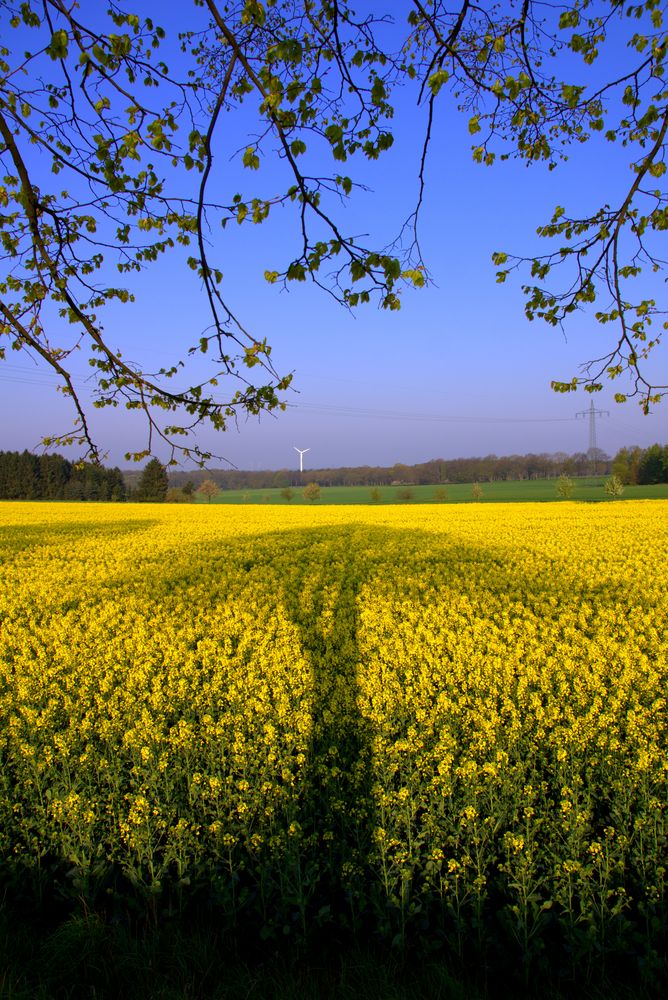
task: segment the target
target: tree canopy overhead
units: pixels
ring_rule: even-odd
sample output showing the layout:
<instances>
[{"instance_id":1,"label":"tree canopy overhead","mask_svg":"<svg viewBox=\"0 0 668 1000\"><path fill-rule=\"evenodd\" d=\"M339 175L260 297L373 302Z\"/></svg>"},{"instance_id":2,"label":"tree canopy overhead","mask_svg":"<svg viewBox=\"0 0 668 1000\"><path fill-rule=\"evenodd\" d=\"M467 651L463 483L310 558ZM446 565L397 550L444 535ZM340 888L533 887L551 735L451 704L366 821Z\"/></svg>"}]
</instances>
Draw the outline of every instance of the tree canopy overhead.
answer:
<instances>
[{"instance_id":1,"label":"tree canopy overhead","mask_svg":"<svg viewBox=\"0 0 668 1000\"><path fill-rule=\"evenodd\" d=\"M238 415L280 409L291 378L274 370L267 338L244 327L216 258L235 225L261 224L279 204L295 211L300 236L281 269L264 272L269 283L313 281L350 309L371 301L391 310L399 308L402 288L428 284L428 265L420 251L420 218L433 122L443 101L453 100L468 117L474 161L488 165L508 156L554 168L573 143L617 144L628 162L628 181L615 204L594 204L576 218L562 205L538 229L547 250L538 257L513 256L503 247L494 255L498 281L520 272L528 316L559 326L576 310L587 309L609 330L605 349L569 381L552 383L557 391L601 388L607 379L619 379L618 401L636 395L646 412L668 389L653 382L645 363L666 325L654 291L666 265L660 245L668 222L665 155L668 106L665 67L668 38L659 1L581 0L556 4L517 0L475 5L466 0L447 6L439 0L408 0L392 7L395 23L372 1L357 15L346 0L196 0L182 5L181 52L168 66L165 33L152 16L150 1L78 5L65 0L0 0L0 257L0 357L25 350L56 371L75 411L74 429L45 442L83 444L88 458L100 457L89 413L71 375L74 351L86 352L96 380L95 407L124 406L145 413L149 439L132 457L143 458L161 437L187 456L210 458L189 433L207 421L219 430ZM103 306L132 299L133 276L179 244L187 248L187 264L200 278L211 316L208 330L193 330L183 358L154 372L120 356L103 327ZM396 89L410 86L424 111L424 133L415 158L415 206L409 220L397 219L397 241L385 248L350 234L339 206L356 193L356 162L377 160L392 146ZM224 110L243 165L258 193L238 193L226 178L224 159L214 157ZM272 198L262 194L257 173L278 160L287 184ZM206 380L188 383L187 351L208 353L213 367ZM227 229L222 241L211 236L215 226Z\"/></svg>"}]
</instances>

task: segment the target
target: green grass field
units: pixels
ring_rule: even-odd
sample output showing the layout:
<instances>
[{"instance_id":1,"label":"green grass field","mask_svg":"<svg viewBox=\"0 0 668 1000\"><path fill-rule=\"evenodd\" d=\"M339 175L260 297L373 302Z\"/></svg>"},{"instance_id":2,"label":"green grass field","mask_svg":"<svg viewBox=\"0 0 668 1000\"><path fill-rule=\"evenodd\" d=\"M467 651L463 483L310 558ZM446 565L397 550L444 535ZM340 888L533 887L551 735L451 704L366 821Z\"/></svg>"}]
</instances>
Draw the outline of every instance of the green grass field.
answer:
<instances>
[{"instance_id":1,"label":"green grass field","mask_svg":"<svg viewBox=\"0 0 668 1000\"><path fill-rule=\"evenodd\" d=\"M356 504L435 503L473 503L472 484L447 484L442 486L393 486L377 487L379 499L372 499L372 487L322 487L318 504ZM528 481L499 481L491 483L481 483L482 497L478 502L529 502L557 500L557 480L532 480ZM292 499L288 501L278 488L254 490L224 490L211 503L304 505L309 503L302 495L303 486L292 486ZM605 477L590 477L574 480L572 500L613 502L604 491ZM649 486L626 486L621 499L668 499L668 483ZM206 503L204 498L195 493L197 502ZM410 500L405 497L407 489L411 495ZM308 473L303 481L308 482Z\"/></svg>"}]
</instances>

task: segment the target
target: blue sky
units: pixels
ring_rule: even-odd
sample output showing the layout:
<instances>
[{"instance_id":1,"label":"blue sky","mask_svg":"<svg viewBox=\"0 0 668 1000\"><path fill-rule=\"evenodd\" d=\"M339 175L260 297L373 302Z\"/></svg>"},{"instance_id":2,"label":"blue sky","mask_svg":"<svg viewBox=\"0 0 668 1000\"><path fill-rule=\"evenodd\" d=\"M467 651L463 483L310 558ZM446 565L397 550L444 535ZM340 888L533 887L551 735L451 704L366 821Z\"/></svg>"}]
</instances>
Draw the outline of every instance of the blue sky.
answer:
<instances>
[{"instance_id":1,"label":"blue sky","mask_svg":"<svg viewBox=\"0 0 668 1000\"><path fill-rule=\"evenodd\" d=\"M310 447L304 466L412 463L436 457L587 450L588 422L575 416L589 406L591 397L583 392L559 396L550 389L550 379L570 379L581 363L600 354L612 335L586 314L576 315L565 333L525 319L519 276L497 285L490 254L500 249L529 255L538 245L535 228L548 220L556 203L573 210L596 208L625 184L629 171L610 144L584 146L555 170L509 162L486 168L472 163L466 119L445 99L439 105L428 169L422 233L423 253L435 284L422 290L404 293L402 310L392 314L369 305L350 315L317 288L294 283L288 293L263 281L264 269L279 269L291 259L297 220L281 209L261 226L231 226L216 236L212 254L224 273L224 292L246 327L272 345L274 363L279 372L295 371L286 413L241 422L222 436L203 430L199 443L241 468L283 468L299 462L293 446ZM106 309L103 322L109 339L140 365L166 364L185 354L208 322L203 292L178 251L153 265L136 284L137 303ZM423 117L408 92L399 98L394 148L375 164L351 164L349 172L369 186L342 214L351 231L370 233L369 243L390 240L413 207ZM0 367L1 448L38 448L42 435L69 427L68 405L54 393L55 379L25 357L13 356ZM645 418L634 401L619 406L608 389L593 396L597 408L610 412L597 423L599 447L612 454L621 446L668 440L668 403ZM144 446L144 427L135 415L111 409L94 415L93 428L110 464L128 465L122 453ZM255 181L220 152L213 189L224 200L238 183L245 193ZM239 123L232 126L235 149L247 144ZM258 177L269 188L277 181L269 166ZM192 371L205 371L205 359L196 359Z\"/></svg>"}]
</instances>

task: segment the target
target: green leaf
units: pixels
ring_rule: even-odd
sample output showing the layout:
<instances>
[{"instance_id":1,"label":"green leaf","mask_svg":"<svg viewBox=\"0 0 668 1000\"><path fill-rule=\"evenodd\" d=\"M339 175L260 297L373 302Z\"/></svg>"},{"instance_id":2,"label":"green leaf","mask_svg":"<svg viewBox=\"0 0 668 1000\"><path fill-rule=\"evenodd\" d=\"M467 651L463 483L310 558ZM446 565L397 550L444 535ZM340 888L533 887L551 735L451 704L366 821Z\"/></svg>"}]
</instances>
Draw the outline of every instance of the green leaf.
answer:
<instances>
[{"instance_id":1,"label":"green leaf","mask_svg":"<svg viewBox=\"0 0 668 1000\"><path fill-rule=\"evenodd\" d=\"M242 160L244 167L255 170L259 169L260 165L260 160L254 148L255 147L248 147L244 152Z\"/></svg>"},{"instance_id":2,"label":"green leaf","mask_svg":"<svg viewBox=\"0 0 668 1000\"><path fill-rule=\"evenodd\" d=\"M562 98L569 108L574 108L578 105L581 96L585 88L581 86L570 85L564 84L562 87Z\"/></svg>"},{"instance_id":3,"label":"green leaf","mask_svg":"<svg viewBox=\"0 0 668 1000\"><path fill-rule=\"evenodd\" d=\"M287 279L289 280L306 281L306 268L299 262L293 262L289 267L286 274Z\"/></svg>"},{"instance_id":4,"label":"green leaf","mask_svg":"<svg viewBox=\"0 0 668 1000\"><path fill-rule=\"evenodd\" d=\"M559 20L559 28L561 29L574 28L578 26L580 22L580 12L576 9L572 9L561 13Z\"/></svg>"},{"instance_id":5,"label":"green leaf","mask_svg":"<svg viewBox=\"0 0 668 1000\"><path fill-rule=\"evenodd\" d=\"M46 50L52 60L65 59L68 53L68 46L69 38L67 33L64 29L59 29L53 33L51 40Z\"/></svg>"},{"instance_id":6,"label":"green leaf","mask_svg":"<svg viewBox=\"0 0 668 1000\"><path fill-rule=\"evenodd\" d=\"M332 145L336 145L343 138L343 130L340 125L332 124L326 128L324 133L326 137Z\"/></svg>"},{"instance_id":7,"label":"green leaf","mask_svg":"<svg viewBox=\"0 0 668 1000\"><path fill-rule=\"evenodd\" d=\"M386 89L382 81L379 77L375 77L371 92L371 100L373 104L377 106L382 105L387 95Z\"/></svg>"},{"instance_id":8,"label":"green leaf","mask_svg":"<svg viewBox=\"0 0 668 1000\"><path fill-rule=\"evenodd\" d=\"M407 280L411 281L414 287L419 288L423 287L425 283L425 276L423 271L417 268L415 269L409 269L402 272L402 277Z\"/></svg>"},{"instance_id":9,"label":"green leaf","mask_svg":"<svg viewBox=\"0 0 668 1000\"><path fill-rule=\"evenodd\" d=\"M443 69L439 69L428 78L428 84L433 95L437 95L441 88L449 79L449 74L447 70Z\"/></svg>"}]
</instances>

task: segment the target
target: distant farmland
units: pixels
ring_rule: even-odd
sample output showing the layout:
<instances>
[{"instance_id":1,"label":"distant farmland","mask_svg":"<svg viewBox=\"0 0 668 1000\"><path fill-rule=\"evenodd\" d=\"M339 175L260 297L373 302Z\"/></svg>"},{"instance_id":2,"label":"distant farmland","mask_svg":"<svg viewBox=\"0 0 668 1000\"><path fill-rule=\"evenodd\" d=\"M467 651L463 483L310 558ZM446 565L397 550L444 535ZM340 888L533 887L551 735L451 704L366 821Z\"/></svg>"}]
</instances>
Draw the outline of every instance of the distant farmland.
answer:
<instances>
[{"instance_id":1,"label":"distant farmland","mask_svg":"<svg viewBox=\"0 0 668 1000\"><path fill-rule=\"evenodd\" d=\"M377 487L367 486L322 486L317 504L371 504L382 505L402 503L461 503L474 502L471 483L420 486L407 484ZM481 482L482 496L479 502L543 502L556 500L558 480L538 480ZM291 486L292 498L287 501L280 488L233 490L223 490L210 502L228 504L279 504L287 506L312 503L303 498L302 492L309 479L305 472L303 486ZM573 479L572 501L595 501L612 502L605 491L606 476ZM648 486L626 486L620 500L657 499L668 499L668 483ZM207 503L205 498L195 493L196 502ZM371 493L378 493L378 498L374 499ZM410 498L406 498L406 491L410 491Z\"/></svg>"}]
</instances>

